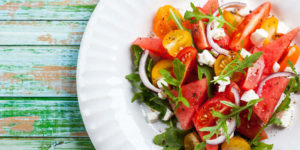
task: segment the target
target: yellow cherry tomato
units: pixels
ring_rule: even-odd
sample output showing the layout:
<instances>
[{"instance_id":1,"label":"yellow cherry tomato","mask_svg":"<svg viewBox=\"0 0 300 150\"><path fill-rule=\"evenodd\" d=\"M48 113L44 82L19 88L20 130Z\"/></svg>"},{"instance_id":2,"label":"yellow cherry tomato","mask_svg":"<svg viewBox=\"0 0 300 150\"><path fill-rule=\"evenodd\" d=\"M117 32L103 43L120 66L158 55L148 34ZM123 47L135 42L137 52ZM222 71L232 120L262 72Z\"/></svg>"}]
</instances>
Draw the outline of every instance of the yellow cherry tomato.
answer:
<instances>
[{"instance_id":1,"label":"yellow cherry tomato","mask_svg":"<svg viewBox=\"0 0 300 150\"><path fill-rule=\"evenodd\" d=\"M226 9L223 13L224 19L235 27L237 27L243 20L245 18L236 12L234 12L226 11ZM235 31L235 29L231 29L228 25L225 24L225 29L227 32L229 36Z\"/></svg>"},{"instance_id":2,"label":"yellow cherry tomato","mask_svg":"<svg viewBox=\"0 0 300 150\"><path fill-rule=\"evenodd\" d=\"M185 150L194 150L195 146L200 143L200 137L196 134L198 133L192 132L188 134L184 137L184 146Z\"/></svg>"},{"instance_id":3,"label":"yellow cherry tomato","mask_svg":"<svg viewBox=\"0 0 300 150\"><path fill-rule=\"evenodd\" d=\"M163 38L163 44L164 48L166 48L168 52L171 56L176 57L176 56L179 52L181 50L186 47L192 46L193 40L191 35L190 32L189 32L185 30L174 30L170 32Z\"/></svg>"},{"instance_id":4,"label":"yellow cherry tomato","mask_svg":"<svg viewBox=\"0 0 300 150\"><path fill-rule=\"evenodd\" d=\"M171 71L172 67L173 67L172 60L161 60L155 64L153 68L151 74L152 82L156 87L157 85L157 81L161 79L162 77L161 73L160 75L160 70L164 69L170 71Z\"/></svg>"},{"instance_id":5,"label":"yellow cherry tomato","mask_svg":"<svg viewBox=\"0 0 300 150\"><path fill-rule=\"evenodd\" d=\"M250 146L246 140L240 137L236 136L232 138L231 138L228 144L226 141L221 145L221 150L251 150Z\"/></svg>"},{"instance_id":6,"label":"yellow cherry tomato","mask_svg":"<svg viewBox=\"0 0 300 150\"><path fill-rule=\"evenodd\" d=\"M264 43L264 45L268 45L267 44L274 40L276 32L277 32L278 23L278 19L272 16L273 17L268 18L265 20L263 22L261 26L261 28L267 31L268 32L268 36Z\"/></svg>"},{"instance_id":7,"label":"yellow cherry tomato","mask_svg":"<svg viewBox=\"0 0 300 150\"><path fill-rule=\"evenodd\" d=\"M175 23L172 19L169 19L170 11L170 9L172 9L174 13L182 19L183 19L182 15L179 12L179 11L170 5L166 5L160 8L159 8L154 18L153 25L153 31L156 35L157 36L161 39L167 34L171 31L174 30L178 29L176 24Z\"/></svg>"},{"instance_id":8,"label":"yellow cherry tomato","mask_svg":"<svg viewBox=\"0 0 300 150\"><path fill-rule=\"evenodd\" d=\"M215 63L214 64L214 69L215 73L217 76L221 74L221 73L229 63L235 59L237 55L237 53L233 53L233 52L229 55L231 56L219 55L217 58ZM233 74L231 78L232 81L237 82L241 79L242 75L242 73L238 72L237 72ZM242 60L241 56L240 58L240 62ZM224 73L226 73L225 71Z\"/></svg>"},{"instance_id":9,"label":"yellow cherry tomato","mask_svg":"<svg viewBox=\"0 0 300 150\"><path fill-rule=\"evenodd\" d=\"M289 66L287 62L288 62L288 60L292 62L295 65L296 64L298 60L300 55L300 51L298 46L296 45L292 45L294 46L289 47L287 55L281 60L283 61L280 61L280 67L279 71L282 72Z\"/></svg>"}]
</instances>

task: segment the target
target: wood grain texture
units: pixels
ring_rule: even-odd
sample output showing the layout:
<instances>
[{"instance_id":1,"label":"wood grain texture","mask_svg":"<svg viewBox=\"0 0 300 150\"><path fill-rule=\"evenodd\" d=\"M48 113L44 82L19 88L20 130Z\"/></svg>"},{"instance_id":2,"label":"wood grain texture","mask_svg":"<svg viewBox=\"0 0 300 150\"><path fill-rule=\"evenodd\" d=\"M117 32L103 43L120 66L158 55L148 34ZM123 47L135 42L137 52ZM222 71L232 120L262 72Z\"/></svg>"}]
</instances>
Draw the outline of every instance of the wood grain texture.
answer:
<instances>
[{"instance_id":1,"label":"wood grain texture","mask_svg":"<svg viewBox=\"0 0 300 150\"><path fill-rule=\"evenodd\" d=\"M99 0L42 0L0 0L0 20L88 20L98 1Z\"/></svg>"},{"instance_id":2,"label":"wood grain texture","mask_svg":"<svg viewBox=\"0 0 300 150\"><path fill-rule=\"evenodd\" d=\"M88 137L84 127L76 98L0 98L0 112L1 116L0 121L0 137L13 137L17 136L26 137Z\"/></svg>"},{"instance_id":3,"label":"wood grain texture","mask_svg":"<svg viewBox=\"0 0 300 150\"><path fill-rule=\"evenodd\" d=\"M80 45L81 38L87 23L86 21L0 21L0 45Z\"/></svg>"},{"instance_id":4,"label":"wood grain texture","mask_svg":"<svg viewBox=\"0 0 300 150\"><path fill-rule=\"evenodd\" d=\"M39 96L42 97L72 97L76 96L76 70L78 50L79 46L8 46L0 46L0 96L19 96L26 97L30 96L35 97Z\"/></svg>"},{"instance_id":5,"label":"wood grain texture","mask_svg":"<svg viewBox=\"0 0 300 150\"><path fill-rule=\"evenodd\" d=\"M0 141L0 149L3 150L93 150L94 148L89 138L1 138Z\"/></svg>"}]
</instances>

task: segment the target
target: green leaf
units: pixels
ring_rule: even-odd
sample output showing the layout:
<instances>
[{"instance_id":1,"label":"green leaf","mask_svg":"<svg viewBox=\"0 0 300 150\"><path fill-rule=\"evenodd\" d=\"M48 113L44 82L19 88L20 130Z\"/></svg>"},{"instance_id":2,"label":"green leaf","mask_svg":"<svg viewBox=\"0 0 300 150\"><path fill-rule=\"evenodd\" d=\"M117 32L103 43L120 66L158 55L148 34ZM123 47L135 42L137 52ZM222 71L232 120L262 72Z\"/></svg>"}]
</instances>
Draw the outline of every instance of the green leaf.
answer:
<instances>
[{"instance_id":1,"label":"green leaf","mask_svg":"<svg viewBox=\"0 0 300 150\"><path fill-rule=\"evenodd\" d=\"M156 136L155 137L153 140L153 141L156 145L163 146L165 148L176 148L180 149L183 148L184 144L184 138L188 131L179 130L179 129L172 127L165 130L167 131L163 133Z\"/></svg>"},{"instance_id":2,"label":"green leaf","mask_svg":"<svg viewBox=\"0 0 300 150\"><path fill-rule=\"evenodd\" d=\"M140 82L141 80L139 74L135 73L132 73L127 75L126 76L125 78L129 81L132 82Z\"/></svg>"},{"instance_id":3,"label":"green leaf","mask_svg":"<svg viewBox=\"0 0 300 150\"><path fill-rule=\"evenodd\" d=\"M141 56L143 52L143 49L137 45L133 45L132 44L131 49L134 55L135 59L134 58L134 63L136 67L137 69L139 65L139 61Z\"/></svg>"},{"instance_id":4,"label":"green leaf","mask_svg":"<svg viewBox=\"0 0 300 150\"><path fill-rule=\"evenodd\" d=\"M268 124L282 124L281 120L278 118L273 117L269 120Z\"/></svg>"},{"instance_id":5,"label":"green leaf","mask_svg":"<svg viewBox=\"0 0 300 150\"><path fill-rule=\"evenodd\" d=\"M202 80L204 74L207 80L207 90L208 96L210 99L213 95L212 86L211 82L213 78L214 74L214 73L213 69L207 66L200 66L199 64L197 68L198 72L198 76L199 80Z\"/></svg>"},{"instance_id":6,"label":"green leaf","mask_svg":"<svg viewBox=\"0 0 300 150\"><path fill-rule=\"evenodd\" d=\"M249 108L248 111L248 122L251 118L252 112L253 112L253 108Z\"/></svg>"},{"instance_id":7,"label":"green leaf","mask_svg":"<svg viewBox=\"0 0 300 150\"><path fill-rule=\"evenodd\" d=\"M190 106L190 105L187 99L183 97L178 97L178 101L183 103L185 106L189 108Z\"/></svg>"},{"instance_id":8,"label":"green leaf","mask_svg":"<svg viewBox=\"0 0 300 150\"><path fill-rule=\"evenodd\" d=\"M221 118L225 118L225 114L224 116L221 112L216 111L212 111L212 115L215 117Z\"/></svg>"},{"instance_id":9,"label":"green leaf","mask_svg":"<svg viewBox=\"0 0 300 150\"><path fill-rule=\"evenodd\" d=\"M241 124L241 122L240 115L236 115L237 126L238 128Z\"/></svg>"},{"instance_id":10,"label":"green leaf","mask_svg":"<svg viewBox=\"0 0 300 150\"><path fill-rule=\"evenodd\" d=\"M163 69L161 70L160 71L160 72L166 82L171 85L175 86L179 86L180 84L180 83L177 79L173 78L173 77L170 73L170 72L164 69Z\"/></svg>"},{"instance_id":11,"label":"green leaf","mask_svg":"<svg viewBox=\"0 0 300 150\"><path fill-rule=\"evenodd\" d=\"M206 144L206 142L202 142L198 144L197 144L194 149L195 150L205 150Z\"/></svg>"},{"instance_id":12,"label":"green leaf","mask_svg":"<svg viewBox=\"0 0 300 150\"><path fill-rule=\"evenodd\" d=\"M183 25L182 24L182 19L178 16L176 15L172 9L169 9L170 16L169 14L170 17L176 24L179 29L184 30L188 30L186 29L185 29Z\"/></svg>"},{"instance_id":13,"label":"green leaf","mask_svg":"<svg viewBox=\"0 0 300 150\"><path fill-rule=\"evenodd\" d=\"M238 106L230 102L226 101L221 101L221 103L230 107L234 108L238 108Z\"/></svg>"},{"instance_id":14,"label":"green leaf","mask_svg":"<svg viewBox=\"0 0 300 150\"><path fill-rule=\"evenodd\" d=\"M260 143L257 143L257 145L250 148L253 150L272 150L273 148L273 144L267 144L262 142L258 142Z\"/></svg>"},{"instance_id":15,"label":"green leaf","mask_svg":"<svg viewBox=\"0 0 300 150\"><path fill-rule=\"evenodd\" d=\"M148 78L151 79L151 75L152 69L154 65L154 62L152 58L150 57L149 56L146 62L146 73Z\"/></svg>"},{"instance_id":16,"label":"green leaf","mask_svg":"<svg viewBox=\"0 0 300 150\"><path fill-rule=\"evenodd\" d=\"M179 59L175 58L173 62L173 71L175 75L177 80L180 82L182 82L182 81L184 77L185 70L185 66Z\"/></svg>"}]
</instances>

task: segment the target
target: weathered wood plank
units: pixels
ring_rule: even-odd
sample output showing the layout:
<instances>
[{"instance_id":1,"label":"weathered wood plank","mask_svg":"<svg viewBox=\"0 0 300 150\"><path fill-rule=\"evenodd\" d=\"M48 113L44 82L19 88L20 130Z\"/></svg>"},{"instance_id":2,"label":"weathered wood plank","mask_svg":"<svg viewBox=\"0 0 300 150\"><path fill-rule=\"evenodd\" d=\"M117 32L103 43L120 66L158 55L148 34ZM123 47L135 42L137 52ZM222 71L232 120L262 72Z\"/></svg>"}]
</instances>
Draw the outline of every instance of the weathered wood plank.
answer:
<instances>
[{"instance_id":1,"label":"weathered wood plank","mask_svg":"<svg viewBox=\"0 0 300 150\"><path fill-rule=\"evenodd\" d=\"M0 45L80 45L81 38L87 23L86 21L0 21Z\"/></svg>"},{"instance_id":2,"label":"weathered wood plank","mask_svg":"<svg viewBox=\"0 0 300 150\"><path fill-rule=\"evenodd\" d=\"M12 98L11 100L7 100L11 98L0 98L0 137L25 137L23 136L30 137L86 137L88 136L85 129L80 113L77 100L76 98L71 99L57 98Z\"/></svg>"},{"instance_id":3,"label":"weathered wood plank","mask_svg":"<svg viewBox=\"0 0 300 150\"><path fill-rule=\"evenodd\" d=\"M5 150L93 150L94 148L89 138L0 138L0 149Z\"/></svg>"},{"instance_id":4,"label":"weathered wood plank","mask_svg":"<svg viewBox=\"0 0 300 150\"><path fill-rule=\"evenodd\" d=\"M78 46L7 46L0 46L0 96L19 96L26 97L30 96L51 97L55 96L58 97L63 97L76 96L76 70L78 50Z\"/></svg>"},{"instance_id":5,"label":"weathered wood plank","mask_svg":"<svg viewBox=\"0 0 300 150\"><path fill-rule=\"evenodd\" d=\"M0 20L88 20L98 1L99 0L46 0L48 1L42 0L0 0Z\"/></svg>"}]
</instances>

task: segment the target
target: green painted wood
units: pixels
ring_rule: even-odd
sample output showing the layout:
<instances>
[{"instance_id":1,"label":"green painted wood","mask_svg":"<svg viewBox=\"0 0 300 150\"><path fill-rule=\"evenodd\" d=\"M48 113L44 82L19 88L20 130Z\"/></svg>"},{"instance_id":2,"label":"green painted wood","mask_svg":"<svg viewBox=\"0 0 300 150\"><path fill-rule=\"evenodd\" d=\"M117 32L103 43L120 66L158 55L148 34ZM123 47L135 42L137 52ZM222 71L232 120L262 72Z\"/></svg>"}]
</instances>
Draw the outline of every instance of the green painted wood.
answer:
<instances>
[{"instance_id":1,"label":"green painted wood","mask_svg":"<svg viewBox=\"0 0 300 150\"><path fill-rule=\"evenodd\" d=\"M0 97L7 96L11 96L34 97L38 96L43 97L72 97L76 96L76 69L79 46L0 46Z\"/></svg>"},{"instance_id":2,"label":"green painted wood","mask_svg":"<svg viewBox=\"0 0 300 150\"><path fill-rule=\"evenodd\" d=\"M68 99L60 98L10 98L0 98L0 137L86 137L88 136L85 129L81 116L79 109L78 103L76 98L66 98Z\"/></svg>"},{"instance_id":3,"label":"green painted wood","mask_svg":"<svg viewBox=\"0 0 300 150\"><path fill-rule=\"evenodd\" d=\"M98 1L99 0L42 0L0 0L0 20L88 20Z\"/></svg>"},{"instance_id":4,"label":"green painted wood","mask_svg":"<svg viewBox=\"0 0 300 150\"><path fill-rule=\"evenodd\" d=\"M80 45L81 38L87 23L87 21L0 21L0 45Z\"/></svg>"},{"instance_id":5,"label":"green painted wood","mask_svg":"<svg viewBox=\"0 0 300 150\"><path fill-rule=\"evenodd\" d=\"M0 141L0 149L3 150L94 150L94 148L89 138L1 138Z\"/></svg>"}]
</instances>

